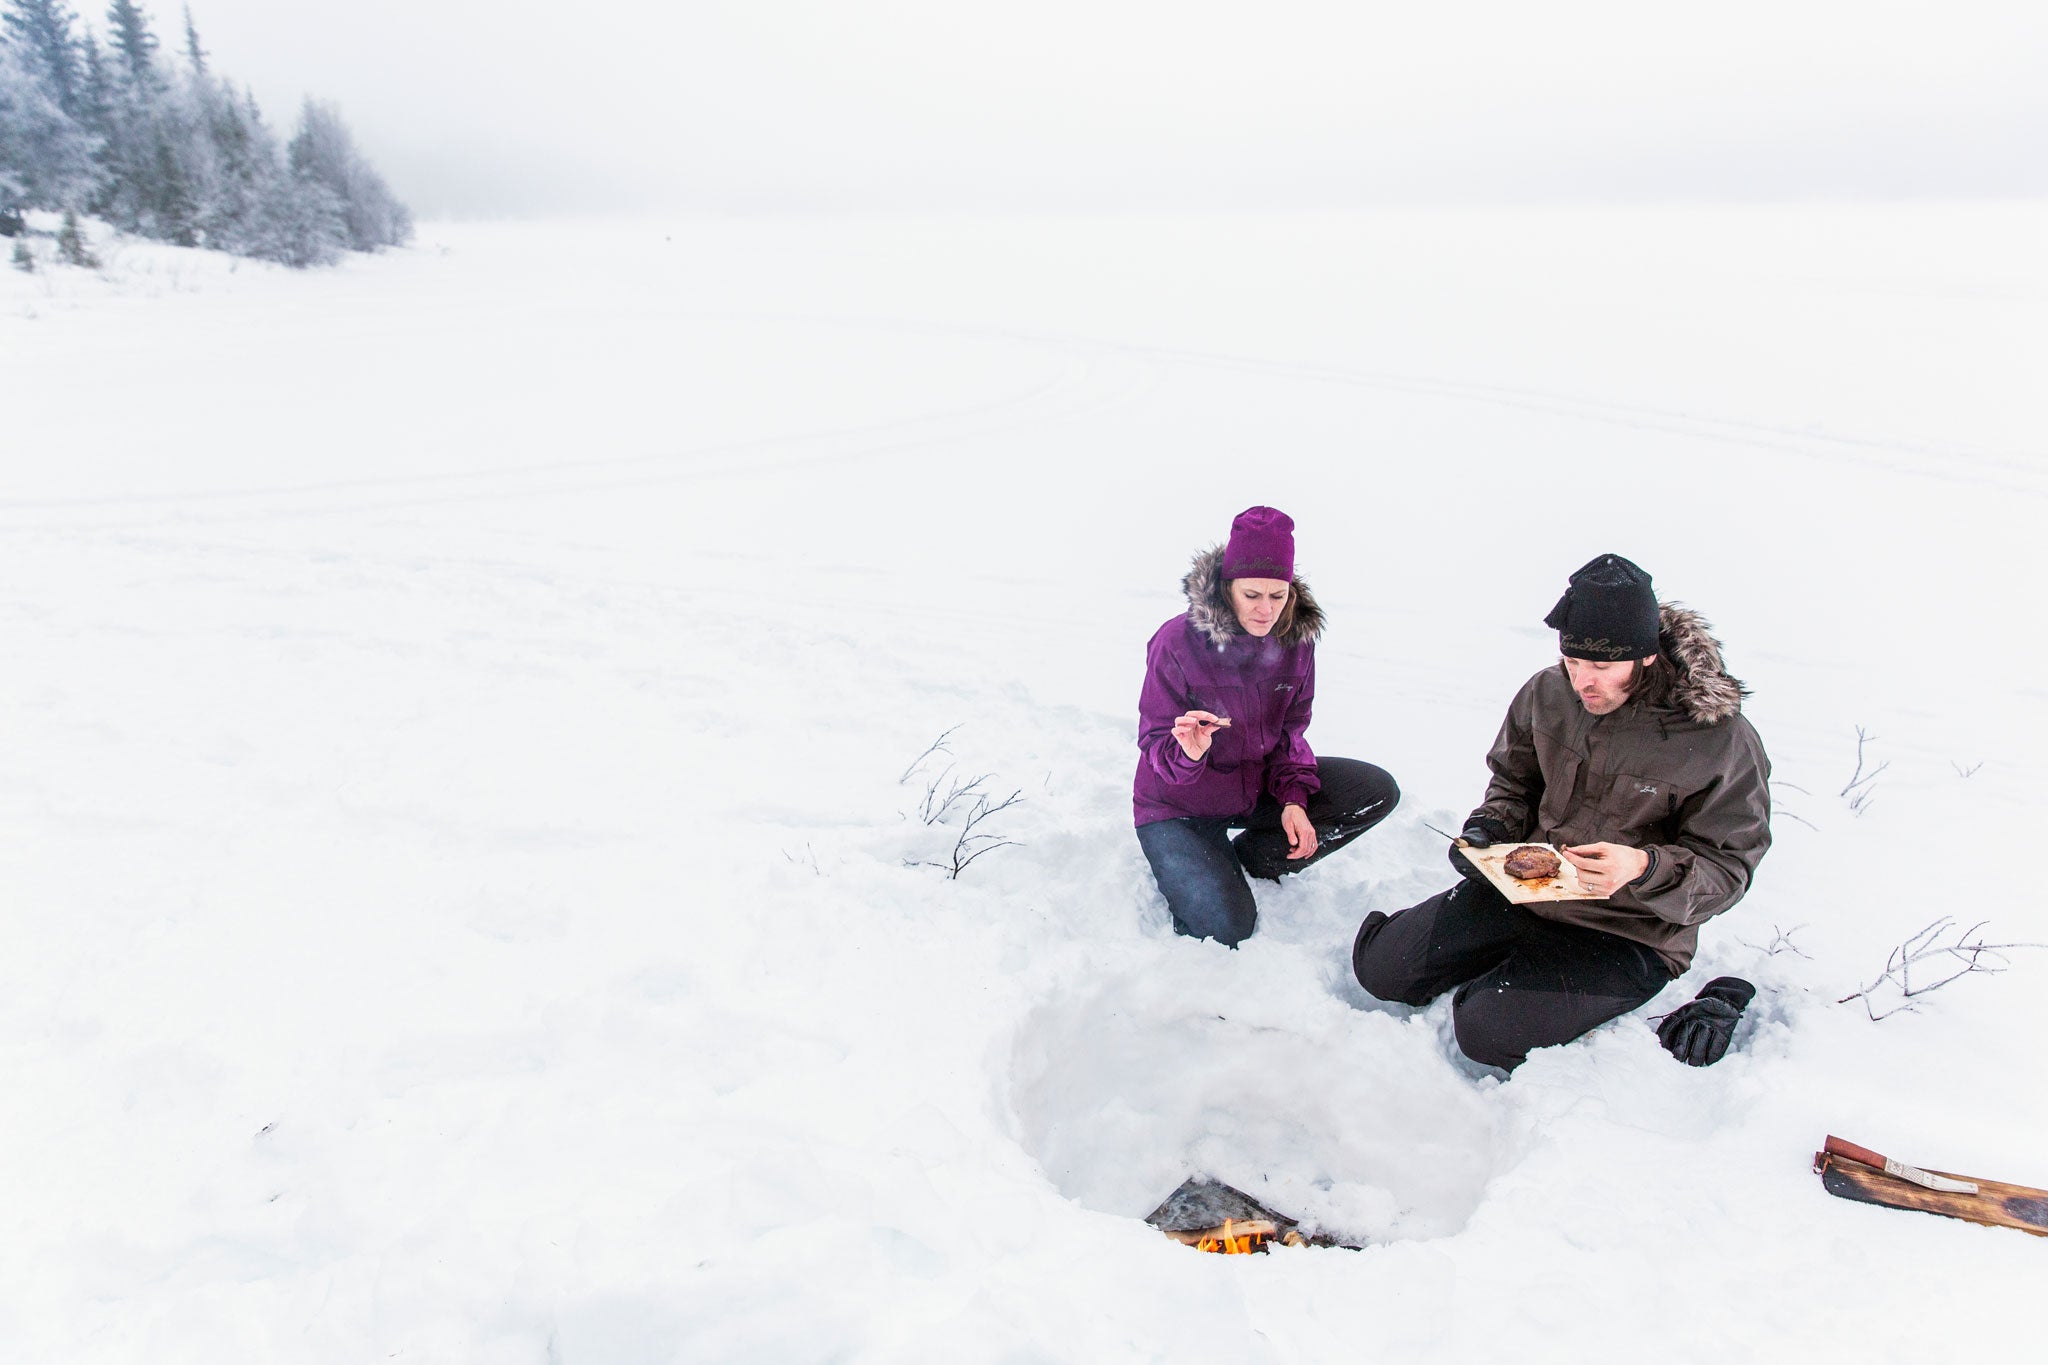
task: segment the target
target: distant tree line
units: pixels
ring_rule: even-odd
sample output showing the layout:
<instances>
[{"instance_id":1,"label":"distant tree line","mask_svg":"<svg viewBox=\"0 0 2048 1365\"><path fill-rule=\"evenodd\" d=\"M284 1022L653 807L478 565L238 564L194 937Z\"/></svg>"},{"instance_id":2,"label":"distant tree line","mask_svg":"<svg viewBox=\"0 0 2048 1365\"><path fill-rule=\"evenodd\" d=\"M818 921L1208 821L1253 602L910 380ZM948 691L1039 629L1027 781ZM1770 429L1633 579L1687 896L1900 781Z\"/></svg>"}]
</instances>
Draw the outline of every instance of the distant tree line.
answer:
<instances>
[{"instance_id":1,"label":"distant tree line","mask_svg":"<svg viewBox=\"0 0 2048 1365\"><path fill-rule=\"evenodd\" d=\"M85 251L75 226L78 213L96 215L132 234L303 267L334 262L344 250L371 251L410 240L411 216L361 155L334 106L307 99L292 137L282 147L246 88L239 92L211 70L188 7L184 13L183 53L166 59L146 13L131 0L113 0L106 12L104 42L61 0L5 0L0 6L0 236L23 233L25 211L48 210L66 214L60 249L67 258Z\"/></svg>"}]
</instances>

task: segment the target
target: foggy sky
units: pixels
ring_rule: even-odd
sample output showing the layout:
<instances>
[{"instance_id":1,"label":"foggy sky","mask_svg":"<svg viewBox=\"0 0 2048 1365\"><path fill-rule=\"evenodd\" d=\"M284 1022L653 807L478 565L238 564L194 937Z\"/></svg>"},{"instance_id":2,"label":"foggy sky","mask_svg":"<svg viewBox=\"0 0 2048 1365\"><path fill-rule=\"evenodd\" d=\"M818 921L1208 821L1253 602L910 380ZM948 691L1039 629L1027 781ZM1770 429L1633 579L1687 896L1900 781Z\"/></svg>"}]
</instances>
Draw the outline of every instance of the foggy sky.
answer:
<instances>
[{"instance_id":1,"label":"foggy sky","mask_svg":"<svg viewBox=\"0 0 2048 1365\"><path fill-rule=\"evenodd\" d=\"M1385 202L2004 196L2048 194L2048 0L1714 0L1405 0L667 0L194 0L195 19L217 70L249 85L281 128L307 93L336 101L371 158L422 216L611 212L626 210L1319 208ZM150 0L166 50L181 43L178 5ZM102 32L101 5L77 6Z\"/></svg>"}]
</instances>

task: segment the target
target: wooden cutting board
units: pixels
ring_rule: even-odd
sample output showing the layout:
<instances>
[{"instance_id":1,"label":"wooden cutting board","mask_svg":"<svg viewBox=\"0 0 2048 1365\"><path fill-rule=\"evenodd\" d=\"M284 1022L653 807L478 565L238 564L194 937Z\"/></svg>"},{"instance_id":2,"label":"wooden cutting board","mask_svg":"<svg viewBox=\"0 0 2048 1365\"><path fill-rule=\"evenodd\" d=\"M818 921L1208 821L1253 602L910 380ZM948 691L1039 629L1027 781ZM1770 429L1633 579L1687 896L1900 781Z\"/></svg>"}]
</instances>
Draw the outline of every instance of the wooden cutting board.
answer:
<instances>
[{"instance_id":1,"label":"wooden cutting board","mask_svg":"<svg viewBox=\"0 0 2048 1365\"><path fill-rule=\"evenodd\" d=\"M1533 842L1503 842L1484 849L1472 848L1460 839L1457 843L1461 855L1474 863L1491 884L1513 903L1525 903L1605 899L1587 892L1579 882L1577 869L1559 854L1560 871L1557 876L1542 881L1526 882L1509 876L1502 868L1506 857L1520 847L1536 847L1558 854L1558 849L1552 845Z\"/></svg>"}]
</instances>

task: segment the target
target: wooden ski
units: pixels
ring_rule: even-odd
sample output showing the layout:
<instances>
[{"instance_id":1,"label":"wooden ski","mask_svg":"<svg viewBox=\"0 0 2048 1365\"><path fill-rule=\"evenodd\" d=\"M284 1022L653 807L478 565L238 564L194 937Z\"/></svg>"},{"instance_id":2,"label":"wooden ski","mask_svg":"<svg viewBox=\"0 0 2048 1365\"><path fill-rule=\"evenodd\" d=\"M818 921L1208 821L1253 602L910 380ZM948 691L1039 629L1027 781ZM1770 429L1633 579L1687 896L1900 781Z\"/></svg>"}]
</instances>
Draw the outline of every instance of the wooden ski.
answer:
<instances>
[{"instance_id":1,"label":"wooden ski","mask_svg":"<svg viewBox=\"0 0 2048 1365\"><path fill-rule=\"evenodd\" d=\"M1988 1226L2008 1227L2048 1238L2048 1190L1911 1167L1831 1135L1813 1160L1827 1193L1854 1201L1938 1214Z\"/></svg>"}]
</instances>

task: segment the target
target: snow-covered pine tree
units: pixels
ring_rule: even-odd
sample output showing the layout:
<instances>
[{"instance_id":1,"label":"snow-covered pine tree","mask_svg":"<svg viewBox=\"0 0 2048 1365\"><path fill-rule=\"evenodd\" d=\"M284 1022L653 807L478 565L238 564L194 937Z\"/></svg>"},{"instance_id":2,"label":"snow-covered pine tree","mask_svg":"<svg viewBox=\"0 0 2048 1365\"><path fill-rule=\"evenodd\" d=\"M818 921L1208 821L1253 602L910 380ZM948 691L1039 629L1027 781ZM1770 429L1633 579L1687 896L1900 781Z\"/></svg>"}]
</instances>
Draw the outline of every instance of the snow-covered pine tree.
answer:
<instances>
[{"instance_id":1,"label":"snow-covered pine tree","mask_svg":"<svg viewBox=\"0 0 2048 1365\"><path fill-rule=\"evenodd\" d=\"M196 76L205 77L208 71L206 59L208 55L203 49L197 34L191 10L189 4L184 7L185 49L189 65Z\"/></svg>"},{"instance_id":2,"label":"snow-covered pine tree","mask_svg":"<svg viewBox=\"0 0 2048 1365\"><path fill-rule=\"evenodd\" d=\"M246 92L238 99L214 84L208 88L220 99L209 107L218 172L214 215L204 226L207 244L239 254L299 268L333 263L349 245L342 207L337 197L323 185L294 176L252 93Z\"/></svg>"},{"instance_id":3,"label":"snow-covered pine tree","mask_svg":"<svg viewBox=\"0 0 2048 1365\"><path fill-rule=\"evenodd\" d=\"M78 40L74 32L78 17L60 0L8 0L5 9L0 11L0 35L13 42L47 83L59 108L74 119L79 118L82 75Z\"/></svg>"},{"instance_id":4,"label":"snow-covered pine tree","mask_svg":"<svg viewBox=\"0 0 2048 1365\"><path fill-rule=\"evenodd\" d=\"M298 268L334 263L349 246L344 204L326 185L281 171L263 201L247 247L248 254Z\"/></svg>"},{"instance_id":5,"label":"snow-covered pine tree","mask_svg":"<svg viewBox=\"0 0 2048 1365\"><path fill-rule=\"evenodd\" d=\"M302 108L299 126L287 150L294 176L326 187L342 205L348 245L355 250L372 251L405 243L413 236L410 213L392 194L383 180L360 156L336 108L309 98Z\"/></svg>"},{"instance_id":6,"label":"snow-covered pine tree","mask_svg":"<svg viewBox=\"0 0 2048 1365\"><path fill-rule=\"evenodd\" d=\"M0 234L14 235L22 229L24 210L76 208L91 197L100 174L94 160L95 140L58 106L54 93L21 46L11 41L0 43Z\"/></svg>"},{"instance_id":7,"label":"snow-covered pine tree","mask_svg":"<svg viewBox=\"0 0 2048 1365\"><path fill-rule=\"evenodd\" d=\"M240 99L203 72L194 71L187 77L187 117L191 126L198 207L198 226L204 246L235 252L241 223L251 211L249 159L252 147L248 129L244 126Z\"/></svg>"},{"instance_id":8,"label":"snow-covered pine tree","mask_svg":"<svg viewBox=\"0 0 2048 1365\"><path fill-rule=\"evenodd\" d=\"M169 107L170 89L155 61L158 44L143 10L131 0L114 0L107 12L111 49L104 159L109 187L95 207L119 228L146 236L191 243L197 239L191 222L197 213L194 197L175 147L176 132L163 126L172 113Z\"/></svg>"},{"instance_id":9,"label":"snow-covered pine tree","mask_svg":"<svg viewBox=\"0 0 2048 1365\"><path fill-rule=\"evenodd\" d=\"M78 46L80 57L80 81L78 121L88 131L104 141L110 124L113 96L111 81L103 50L94 34L87 29Z\"/></svg>"},{"instance_id":10,"label":"snow-covered pine tree","mask_svg":"<svg viewBox=\"0 0 2048 1365\"><path fill-rule=\"evenodd\" d=\"M140 88L153 88L159 79L154 60L159 44L142 9L130 0L112 0L106 15L112 45L123 59L128 80Z\"/></svg>"},{"instance_id":11,"label":"snow-covered pine tree","mask_svg":"<svg viewBox=\"0 0 2048 1365\"><path fill-rule=\"evenodd\" d=\"M76 211L65 210L57 241L59 259L67 264L88 269L98 269L100 261L87 244Z\"/></svg>"},{"instance_id":12,"label":"snow-covered pine tree","mask_svg":"<svg viewBox=\"0 0 2048 1365\"><path fill-rule=\"evenodd\" d=\"M154 163L149 181L152 196L148 206L151 235L180 246L200 245L198 221L200 209L189 159L196 150L189 126L175 117L172 109L164 108L152 122L152 157Z\"/></svg>"},{"instance_id":13,"label":"snow-covered pine tree","mask_svg":"<svg viewBox=\"0 0 2048 1365\"><path fill-rule=\"evenodd\" d=\"M183 63L164 65L147 13L133 0L110 0L105 46L61 0L0 0L0 198L0 234L20 233L27 209L81 210L99 214L120 229L184 245L205 246L301 267L332 262L346 249L374 250L410 239L411 216L359 153L335 109L310 102L287 152L265 125L252 96L237 96L214 76L189 6L184 7ZM88 256L81 233L72 232L80 254Z\"/></svg>"}]
</instances>

